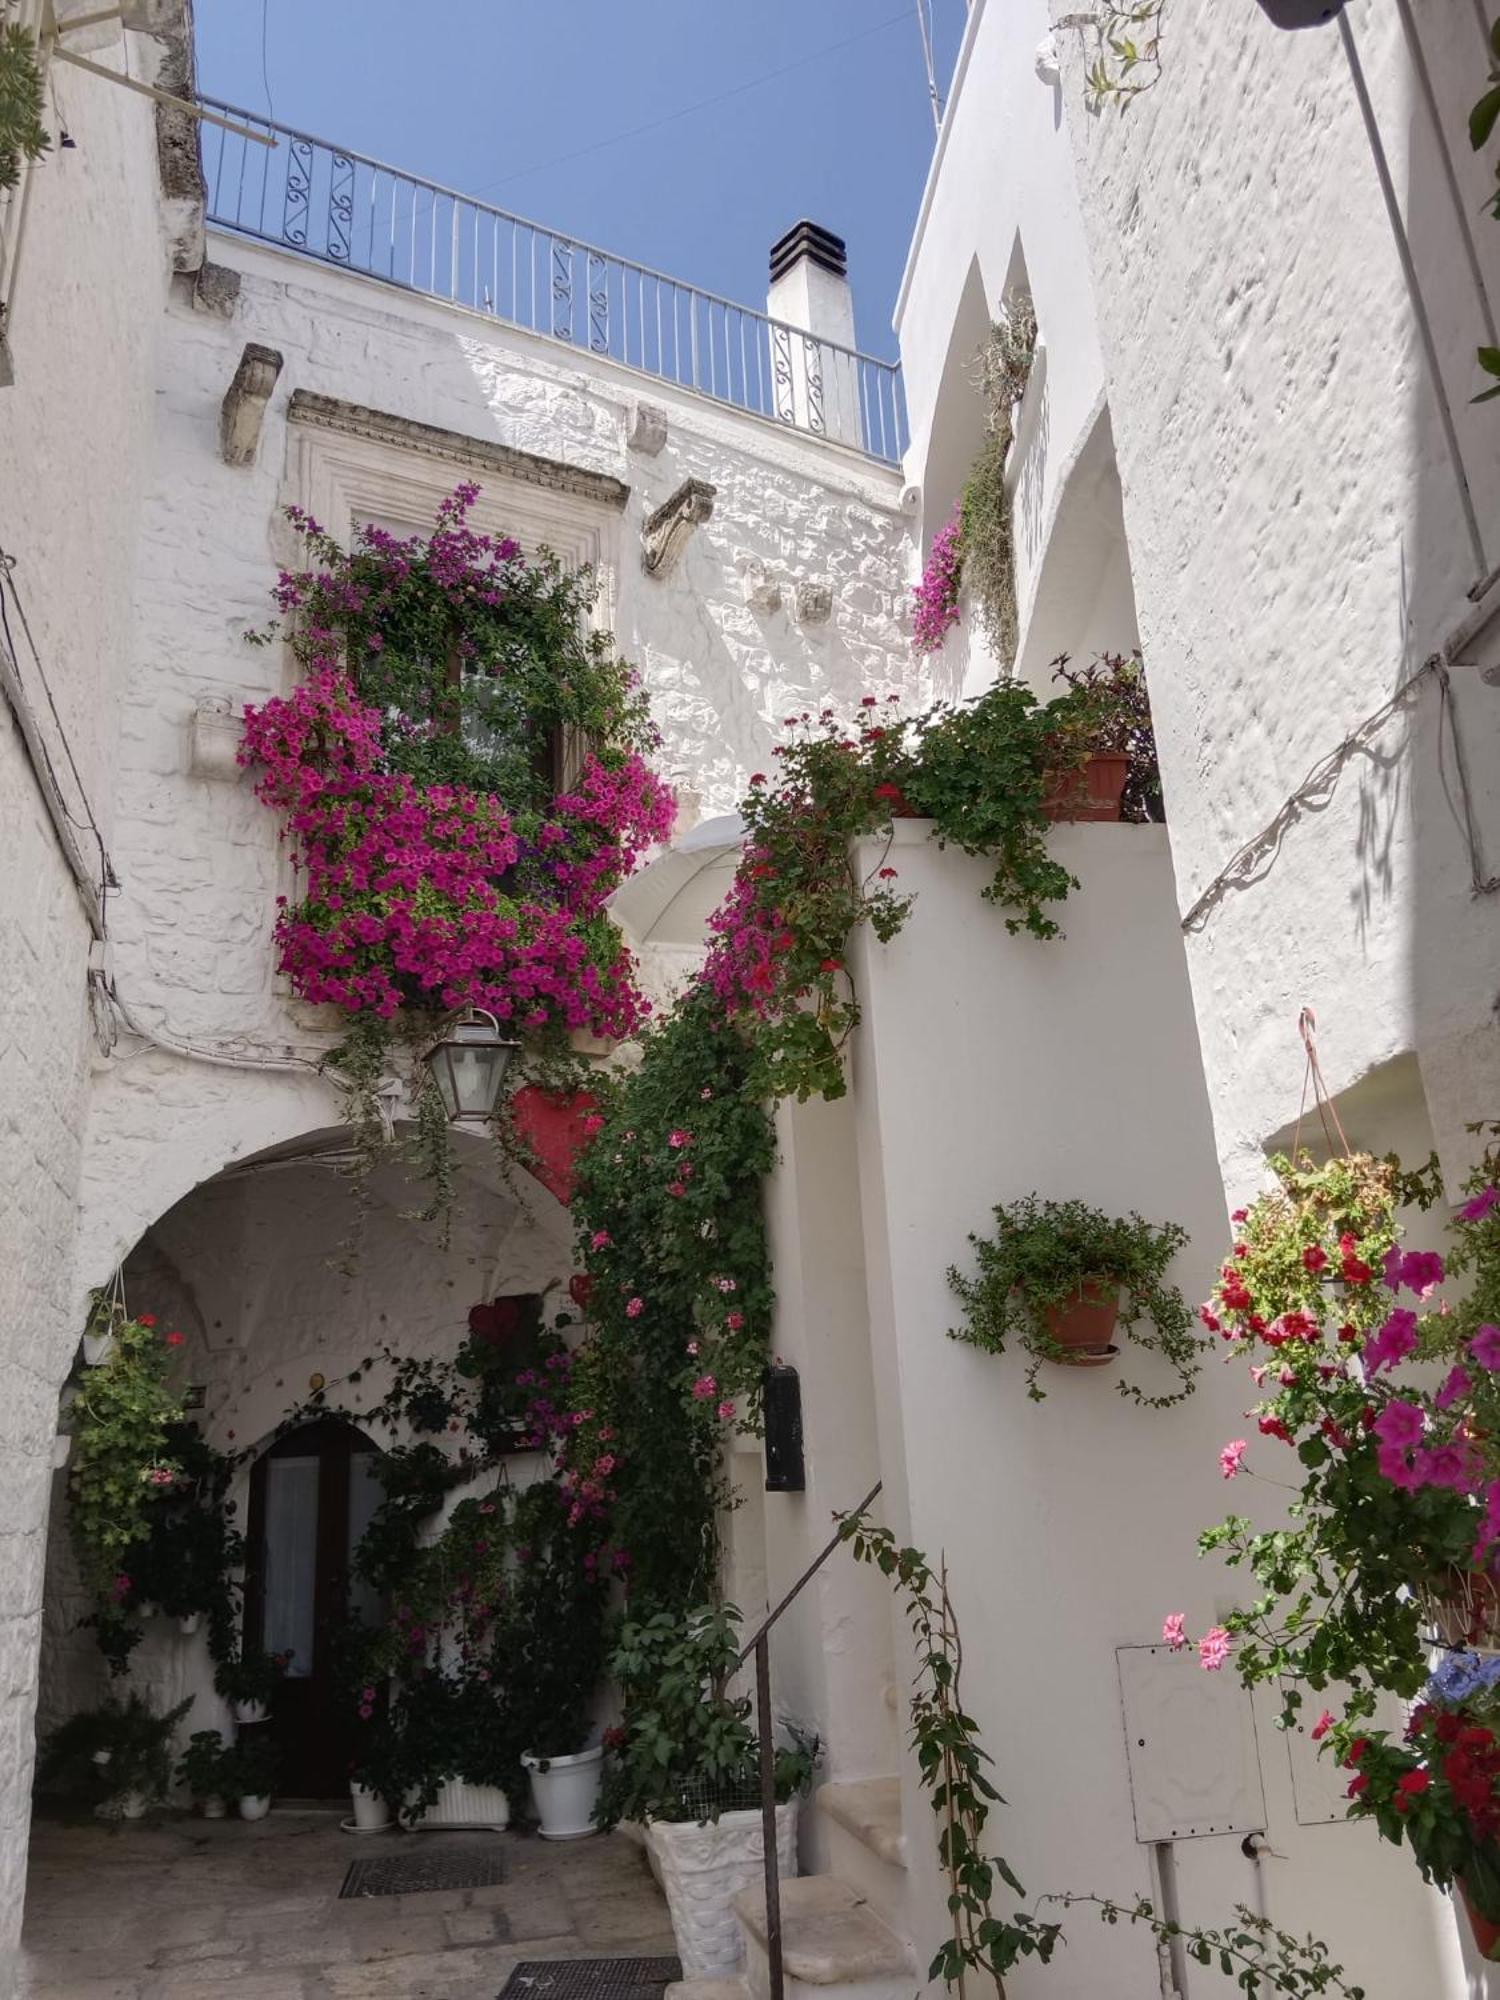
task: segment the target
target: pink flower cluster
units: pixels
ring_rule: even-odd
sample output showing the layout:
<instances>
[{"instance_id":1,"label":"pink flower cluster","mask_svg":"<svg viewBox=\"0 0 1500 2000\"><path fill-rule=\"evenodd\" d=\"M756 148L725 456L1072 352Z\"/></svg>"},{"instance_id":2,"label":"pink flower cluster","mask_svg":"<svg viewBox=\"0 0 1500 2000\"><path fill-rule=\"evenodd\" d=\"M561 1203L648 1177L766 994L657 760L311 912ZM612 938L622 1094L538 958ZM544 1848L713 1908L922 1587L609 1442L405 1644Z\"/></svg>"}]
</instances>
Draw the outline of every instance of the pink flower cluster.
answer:
<instances>
[{"instance_id":1,"label":"pink flower cluster","mask_svg":"<svg viewBox=\"0 0 1500 2000\"><path fill-rule=\"evenodd\" d=\"M913 645L917 654L928 654L940 649L950 628L959 622L958 596L962 569L962 530L961 511L956 507L951 517L934 537L921 580L914 590Z\"/></svg>"},{"instance_id":2,"label":"pink flower cluster","mask_svg":"<svg viewBox=\"0 0 1500 2000\"><path fill-rule=\"evenodd\" d=\"M302 999L389 1018L405 1005L445 1010L476 1004L525 1029L554 1023L620 1040L635 1030L646 1011L629 956L604 917L604 901L648 846L670 831L674 803L669 790L634 752L610 767L590 756L575 790L559 798L528 852L499 800L456 785L420 785L382 758L380 712L361 700L342 667L324 660L292 694L246 710L241 762L258 768L257 797L284 814L305 886L301 901L282 908L275 926L281 964Z\"/></svg>"}]
</instances>

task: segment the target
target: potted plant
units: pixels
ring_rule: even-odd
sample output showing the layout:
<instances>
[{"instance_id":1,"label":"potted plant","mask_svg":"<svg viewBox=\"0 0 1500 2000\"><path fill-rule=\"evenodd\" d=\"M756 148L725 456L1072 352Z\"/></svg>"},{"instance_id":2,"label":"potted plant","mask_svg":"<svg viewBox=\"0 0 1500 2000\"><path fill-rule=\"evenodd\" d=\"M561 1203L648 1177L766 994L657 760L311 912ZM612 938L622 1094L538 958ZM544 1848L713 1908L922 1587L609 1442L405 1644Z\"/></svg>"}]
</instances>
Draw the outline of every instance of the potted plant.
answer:
<instances>
[{"instance_id":1,"label":"potted plant","mask_svg":"<svg viewBox=\"0 0 1500 2000\"><path fill-rule=\"evenodd\" d=\"M239 1815L242 1820L253 1821L266 1817L270 1809L272 1796L279 1774L280 1755L276 1745L266 1734L259 1733L239 1739L227 1756L227 1788L238 1800Z\"/></svg>"},{"instance_id":2,"label":"potted plant","mask_svg":"<svg viewBox=\"0 0 1500 2000\"><path fill-rule=\"evenodd\" d=\"M177 1767L177 1778L188 1788L196 1808L204 1818L216 1819L225 1817L227 1797L234 1795L234 1752L216 1730L202 1730L192 1734Z\"/></svg>"},{"instance_id":3,"label":"potted plant","mask_svg":"<svg viewBox=\"0 0 1500 2000\"><path fill-rule=\"evenodd\" d=\"M254 1650L220 1661L215 1670L214 1683L216 1690L231 1703L235 1721L242 1725L252 1725L266 1721L277 1685L287 1670L293 1655L291 1650L270 1654Z\"/></svg>"},{"instance_id":4,"label":"potted plant","mask_svg":"<svg viewBox=\"0 0 1500 2000\"><path fill-rule=\"evenodd\" d=\"M1166 1407L1191 1393L1203 1349L1180 1291L1167 1280L1167 1270L1188 1237L1179 1224L1150 1224L1136 1214L1117 1219L1076 1200L1053 1202L1033 1195L994 1209L996 1229L992 1238L969 1237L978 1252L978 1275L972 1278L950 1267L948 1282L966 1309L965 1324L950 1335L999 1354L1015 1336L1031 1357L1026 1376L1032 1400L1044 1399L1037 1379L1043 1359L1086 1368L1105 1365L1117 1356L1111 1337L1120 1326L1141 1349L1160 1355L1177 1373L1179 1388L1154 1396L1123 1380L1119 1392L1149 1407Z\"/></svg>"},{"instance_id":5,"label":"potted plant","mask_svg":"<svg viewBox=\"0 0 1500 2000\"><path fill-rule=\"evenodd\" d=\"M1049 817L1060 819L1104 819L1136 822L1163 821L1165 813L1145 672L1139 650L1130 655L1104 654L1083 668L1073 669L1066 654L1053 661L1054 678L1065 682L1068 693L1051 708L1071 749L1083 759L1051 791L1045 805Z\"/></svg>"},{"instance_id":6,"label":"potted plant","mask_svg":"<svg viewBox=\"0 0 1500 2000\"><path fill-rule=\"evenodd\" d=\"M590 1710L604 1670L603 1590L592 1555L597 1529L570 1521L570 1505L555 1481L533 1485L517 1499L513 1534L526 1556L517 1566L495 1652L503 1662L511 1722L527 1747L521 1755L542 1837L560 1840L587 1837L595 1831L594 1818L603 1772L603 1744L591 1741Z\"/></svg>"},{"instance_id":7,"label":"potted plant","mask_svg":"<svg viewBox=\"0 0 1500 2000\"><path fill-rule=\"evenodd\" d=\"M401 1684L391 1704L395 1748L389 1768L390 1795L401 1800L399 1819L408 1827L482 1827L501 1832L510 1824L508 1785L515 1782L517 1754L510 1733L501 1692L482 1663L459 1663L447 1672L432 1666Z\"/></svg>"},{"instance_id":8,"label":"potted plant","mask_svg":"<svg viewBox=\"0 0 1500 2000\"><path fill-rule=\"evenodd\" d=\"M1329 1746L1348 1772L1349 1817L1373 1818L1385 1840L1409 1845L1424 1879L1445 1890L1459 1891L1479 1953L1489 1962L1500 1961L1500 1657L1470 1652L1449 1653L1427 1684L1399 1740L1353 1716L1327 1729Z\"/></svg>"},{"instance_id":9,"label":"potted plant","mask_svg":"<svg viewBox=\"0 0 1500 2000\"><path fill-rule=\"evenodd\" d=\"M138 1819L166 1793L172 1775L171 1740L173 1730L191 1706L191 1697L167 1712L159 1715L134 1691L123 1702L108 1700L97 1709L81 1712L61 1724L43 1743L37 1765L37 1788L88 1802L99 1817Z\"/></svg>"},{"instance_id":10,"label":"potted plant","mask_svg":"<svg viewBox=\"0 0 1500 2000\"><path fill-rule=\"evenodd\" d=\"M743 1943L732 1905L738 1893L763 1878L764 1858L758 1742L749 1724L750 1699L730 1697L726 1687L739 1661L738 1610L725 1606L697 1608L681 1618L665 1612L624 1626L611 1664L625 1701L624 1720L600 1801L599 1818L608 1827L626 1818L644 1823L667 1900L685 1979L730 1977L742 1966ZM796 1874L796 1809L811 1777L816 1751L798 1745L776 1753L777 1853L783 1877Z\"/></svg>"}]
</instances>

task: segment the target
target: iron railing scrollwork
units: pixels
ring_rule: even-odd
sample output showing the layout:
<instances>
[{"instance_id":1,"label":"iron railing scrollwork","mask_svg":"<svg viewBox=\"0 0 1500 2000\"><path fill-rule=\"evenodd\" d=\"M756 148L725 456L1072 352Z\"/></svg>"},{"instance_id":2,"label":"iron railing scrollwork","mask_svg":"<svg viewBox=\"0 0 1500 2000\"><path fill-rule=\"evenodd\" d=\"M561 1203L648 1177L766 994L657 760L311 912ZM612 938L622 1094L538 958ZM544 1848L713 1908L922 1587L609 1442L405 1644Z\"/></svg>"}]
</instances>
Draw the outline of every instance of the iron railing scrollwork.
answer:
<instances>
[{"instance_id":1,"label":"iron railing scrollwork","mask_svg":"<svg viewBox=\"0 0 1500 2000\"><path fill-rule=\"evenodd\" d=\"M218 101L202 98L204 108L232 118L278 142L268 149L220 127L204 128L203 145L208 221L217 227L323 260L336 267L442 299L760 417L897 464L908 441L899 367L888 361L824 340L754 310L329 142Z\"/></svg>"}]
</instances>

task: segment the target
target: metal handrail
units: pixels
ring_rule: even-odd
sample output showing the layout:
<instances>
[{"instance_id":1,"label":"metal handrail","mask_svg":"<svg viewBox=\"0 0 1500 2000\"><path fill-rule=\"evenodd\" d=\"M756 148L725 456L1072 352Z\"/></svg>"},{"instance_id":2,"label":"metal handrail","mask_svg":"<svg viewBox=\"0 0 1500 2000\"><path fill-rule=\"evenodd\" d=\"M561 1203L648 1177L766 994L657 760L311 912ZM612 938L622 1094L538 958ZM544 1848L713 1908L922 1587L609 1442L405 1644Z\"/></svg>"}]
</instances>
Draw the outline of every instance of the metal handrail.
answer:
<instances>
[{"instance_id":1,"label":"metal handrail","mask_svg":"<svg viewBox=\"0 0 1500 2000\"><path fill-rule=\"evenodd\" d=\"M318 136L219 100L200 97L203 108L231 116L279 142L269 151L222 129L204 135L207 220L224 229L473 310L631 368L754 416L852 447L887 463L899 462L908 436L899 365L816 335L724 297Z\"/></svg>"},{"instance_id":2,"label":"metal handrail","mask_svg":"<svg viewBox=\"0 0 1500 2000\"><path fill-rule=\"evenodd\" d=\"M763 1842L769 2000L784 2000L784 1969L776 1831L775 1756L770 1682L769 1633L788 1608L846 1538L847 1523L864 1515L883 1489L883 1480L878 1480L862 1502L843 1522L825 1547L770 1612L735 1662L735 1672L754 1654Z\"/></svg>"}]
</instances>

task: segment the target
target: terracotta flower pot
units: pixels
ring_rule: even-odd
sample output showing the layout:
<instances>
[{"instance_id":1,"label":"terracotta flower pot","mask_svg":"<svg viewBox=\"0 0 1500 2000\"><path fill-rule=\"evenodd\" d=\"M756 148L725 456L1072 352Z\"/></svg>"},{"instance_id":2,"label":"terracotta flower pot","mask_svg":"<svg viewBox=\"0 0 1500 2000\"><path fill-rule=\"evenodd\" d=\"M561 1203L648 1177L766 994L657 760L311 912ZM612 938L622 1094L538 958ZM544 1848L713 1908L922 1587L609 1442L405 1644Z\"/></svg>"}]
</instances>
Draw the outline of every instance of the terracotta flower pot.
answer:
<instances>
[{"instance_id":1,"label":"terracotta flower pot","mask_svg":"<svg viewBox=\"0 0 1500 2000\"><path fill-rule=\"evenodd\" d=\"M1486 1961L1495 1962L1500 1961L1500 1922L1491 1921L1477 1909L1463 1879L1459 1878L1457 1883L1477 1949Z\"/></svg>"},{"instance_id":2,"label":"terracotta flower pot","mask_svg":"<svg viewBox=\"0 0 1500 2000\"><path fill-rule=\"evenodd\" d=\"M1119 1289L1117 1284L1103 1278L1092 1278L1084 1281L1072 1300L1060 1306L1044 1308L1041 1315L1048 1337L1067 1352L1066 1359L1074 1365L1096 1365L1113 1355L1112 1339L1119 1312Z\"/></svg>"},{"instance_id":3,"label":"terracotta flower pot","mask_svg":"<svg viewBox=\"0 0 1500 2000\"><path fill-rule=\"evenodd\" d=\"M1121 803L1130 761L1124 754L1109 753L1090 756L1082 767L1054 774L1041 807L1047 818L1055 822L1118 822L1121 817Z\"/></svg>"}]
</instances>

